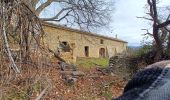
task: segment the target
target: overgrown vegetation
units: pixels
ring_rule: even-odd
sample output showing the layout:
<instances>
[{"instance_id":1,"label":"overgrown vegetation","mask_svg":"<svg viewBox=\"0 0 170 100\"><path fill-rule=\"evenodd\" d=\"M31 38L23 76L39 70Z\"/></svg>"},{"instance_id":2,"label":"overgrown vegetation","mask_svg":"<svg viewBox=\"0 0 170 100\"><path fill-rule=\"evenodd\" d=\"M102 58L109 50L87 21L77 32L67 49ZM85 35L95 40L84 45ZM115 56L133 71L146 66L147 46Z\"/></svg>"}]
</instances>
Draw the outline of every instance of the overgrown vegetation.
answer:
<instances>
[{"instance_id":1,"label":"overgrown vegetation","mask_svg":"<svg viewBox=\"0 0 170 100\"><path fill-rule=\"evenodd\" d=\"M146 29L147 31L147 33L145 35L151 36L149 37L153 38L153 43L152 41L153 48L152 52L154 53L153 57L154 61L152 62L155 62L163 59L162 58L166 59L165 58L164 55L170 53L170 27L169 29L170 23L170 12L169 8L170 8L169 6L161 6L160 8L159 3L163 1L157 0L147 0L147 11L149 12L146 12L147 16L145 17L138 17L141 18L145 19L151 22L152 24L152 32L148 32L150 31Z\"/></svg>"},{"instance_id":2,"label":"overgrown vegetation","mask_svg":"<svg viewBox=\"0 0 170 100\"><path fill-rule=\"evenodd\" d=\"M109 63L109 58L77 58L76 65L80 67L89 68L99 66L97 67L102 67L103 68L108 67Z\"/></svg>"},{"instance_id":3,"label":"overgrown vegetation","mask_svg":"<svg viewBox=\"0 0 170 100\"><path fill-rule=\"evenodd\" d=\"M48 86L51 87L51 83L47 81L49 79L44 76L47 74L42 71L47 67L48 57L48 53L44 48L43 41L42 43L42 38L44 33L42 29L41 22L37 16L34 13L22 0L0 0L0 64L0 98L1 99L7 100L12 99L17 100L32 99L32 97L36 98L41 98L41 95L40 95L34 91L34 87L36 86L37 82L40 82L42 90Z\"/></svg>"},{"instance_id":4,"label":"overgrown vegetation","mask_svg":"<svg viewBox=\"0 0 170 100\"><path fill-rule=\"evenodd\" d=\"M144 45L139 48L139 49L134 52L132 56L136 57L140 57L145 54L146 54L151 51L152 51L153 46L151 45L144 44Z\"/></svg>"},{"instance_id":5,"label":"overgrown vegetation","mask_svg":"<svg viewBox=\"0 0 170 100\"><path fill-rule=\"evenodd\" d=\"M157 54L157 52L153 44L145 44L138 49L132 52L134 53L131 53L131 57L135 60L136 60L137 63L145 63L147 65L151 64L155 62L155 58ZM170 58L170 54L166 49L164 50L163 51L160 56L159 60L169 60Z\"/></svg>"},{"instance_id":6,"label":"overgrown vegetation","mask_svg":"<svg viewBox=\"0 0 170 100\"><path fill-rule=\"evenodd\" d=\"M152 35L154 39L152 45L145 45L138 50L133 53L135 53L132 57L128 57L113 59L113 65L111 68L114 70L109 74L105 75L100 71L96 71L95 67L99 67L105 69L109 66L109 58L78 58L76 65L81 69L88 69L86 76L79 77L75 75L69 76L67 72L76 72L71 70L65 70L65 79L76 79L76 84L67 84L67 86L63 83L64 78L62 78L61 71L57 69L58 67L56 63L52 65L52 64L48 58L48 54L42 42L44 32L43 32L40 19L37 16L47 7L54 2L62 3L68 6L68 8L62 8L55 17L49 18L42 18L42 20L49 21L55 21L60 22L64 19L68 23L72 25L74 24L74 22L82 28L86 28L89 29L89 27L96 26L96 27L106 25L109 21L109 15L110 8L105 6L107 3L101 0L77 0L78 2L74 0L68 0L68 2L65 1L47 0L44 2L36 9L36 5L40 0L30 0L31 2L27 2L28 0L0 0L0 65L0 99L6 100L10 99L17 100L25 100L34 99L38 100L42 99L63 99L82 100L97 99L103 97L108 100L111 99L116 85L119 89L120 94L124 85L124 81L126 81L142 66L147 66L144 64L150 64L156 61L170 58L170 33L168 25L170 24L170 14L168 13L167 20L158 19L160 18L157 14L157 0L147 0L150 11L149 14L153 23L153 34L148 33L146 34ZM117 97L118 96L117 90L115 93ZM54 53L57 59L58 56ZM111 81L116 81L115 84ZM36 13L33 13L35 9ZM65 67L68 65L62 65ZM72 20L67 20L71 18Z\"/></svg>"}]
</instances>

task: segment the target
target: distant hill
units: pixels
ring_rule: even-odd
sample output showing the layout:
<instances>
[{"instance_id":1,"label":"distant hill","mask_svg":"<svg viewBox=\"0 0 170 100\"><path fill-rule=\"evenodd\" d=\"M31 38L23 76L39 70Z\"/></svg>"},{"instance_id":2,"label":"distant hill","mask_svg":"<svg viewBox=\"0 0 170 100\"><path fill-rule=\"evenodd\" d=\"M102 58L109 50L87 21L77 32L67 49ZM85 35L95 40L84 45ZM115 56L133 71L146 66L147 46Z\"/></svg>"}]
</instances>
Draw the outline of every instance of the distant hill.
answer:
<instances>
[{"instance_id":1,"label":"distant hill","mask_svg":"<svg viewBox=\"0 0 170 100\"><path fill-rule=\"evenodd\" d=\"M128 46L127 50L129 55L132 55L136 53L141 47L142 46Z\"/></svg>"},{"instance_id":2,"label":"distant hill","mask_svg":"<svg viewBox=\"0 0 170 100\"><path fill-rule=\"evenodd\" d=\"M141 48L141 46L128 46L129 49L137 50Z\"/></svg>"}]
</instances>

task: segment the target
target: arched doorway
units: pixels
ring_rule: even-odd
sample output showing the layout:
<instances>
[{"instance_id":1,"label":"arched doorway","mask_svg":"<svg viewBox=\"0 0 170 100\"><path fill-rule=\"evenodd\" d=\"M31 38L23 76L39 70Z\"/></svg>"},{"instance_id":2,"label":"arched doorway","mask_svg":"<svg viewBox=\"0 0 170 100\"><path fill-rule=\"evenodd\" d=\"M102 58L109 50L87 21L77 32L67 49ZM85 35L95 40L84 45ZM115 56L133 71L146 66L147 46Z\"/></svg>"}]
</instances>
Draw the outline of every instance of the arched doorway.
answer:
<instances>
[{"instance_id":1,"label":"arched doorway","mask_svg":"<svg viewBox=\"0 0 170 100\"><path fill-rule=\"evenodd\" d=\"M99 57L103 57L104 59L105 55L106 57L105 48L100 48L99 51Z\"/></svg>"}]
</instances>

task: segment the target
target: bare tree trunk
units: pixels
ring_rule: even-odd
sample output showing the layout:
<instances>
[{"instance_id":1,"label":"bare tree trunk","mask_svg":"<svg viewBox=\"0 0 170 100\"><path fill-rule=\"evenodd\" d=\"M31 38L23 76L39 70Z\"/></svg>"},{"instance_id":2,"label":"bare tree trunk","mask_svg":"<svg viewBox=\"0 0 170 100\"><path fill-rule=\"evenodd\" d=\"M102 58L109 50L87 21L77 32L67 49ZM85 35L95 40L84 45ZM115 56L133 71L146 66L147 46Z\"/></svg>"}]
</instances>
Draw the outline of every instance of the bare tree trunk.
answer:
<instances>
[{"instance_id":1,"label":"bare tree trunk","mask_svg":"<svg viewBox=\"0 0 170 100\"><path fill-rule=\"evenodd\" d=\"M166 21L162 23L161 24L158 18L159 14L158 16L157 7L157 0L147 0L149 7L149 12L150 10L149 14L153 21L153 35L156 45L155 43L156 47L155 50L156 48L156 54L154 60L155 62L160 60L163 53L163 40L162 42L161 38L159 34L159 30L164 27L165 27L169 24L169 20Z\"/></svg>"},{"instance_id":2,"label":"bare tree trunk","mask_svg":"<svg viewBox=\"0 0 170 100\"><path fill-rule=\"evenodd\" d=\"M156 62L160 60L163 52L163 45L161 39L159 35L159 31L158 33L159 29L157 27L156 22L154 22L153 29L153 36L155 40L156 44L156 53L154 61Z\"/></svg>"},{"instance_id":3,"label":"bare tree trunk","mask_svg":"<svg viewBox=\"0 0 170 100\"><path fill-rule=\"evenodd\" d=\"M169 33L167 46L167 53L170 53L170 31Z\"/></svg>"},{"instance_id":4,"label":"bare tree trunk","mask_svg":"<svg viewBox=\"0 0 170 100\"><path fill-rule=\"evenodd\" d=\"M29 41L29 36L28 35L30 34L26 34L24 35L25 45L25 55L24 60L26 61L30 59L30 47L29 44L30 46Z\"/></svg>"},{"instance_id":5,"label":"bare tree trunk","mask_svg":"<svg viewBox=\"0 0 170 100\"><path fill-rule=\"evenodd\" d=\"M2 30L4 42L7 54L12 64L12 66L11 66L14 70L16 73L20 73L20 71L15 63L14 58L13 60L12 54L10 50L7 38L6 29L6 18L5 14L6 16L5 11L5 7L3 7L3 29Z\"/></svg>"}]
</instances>

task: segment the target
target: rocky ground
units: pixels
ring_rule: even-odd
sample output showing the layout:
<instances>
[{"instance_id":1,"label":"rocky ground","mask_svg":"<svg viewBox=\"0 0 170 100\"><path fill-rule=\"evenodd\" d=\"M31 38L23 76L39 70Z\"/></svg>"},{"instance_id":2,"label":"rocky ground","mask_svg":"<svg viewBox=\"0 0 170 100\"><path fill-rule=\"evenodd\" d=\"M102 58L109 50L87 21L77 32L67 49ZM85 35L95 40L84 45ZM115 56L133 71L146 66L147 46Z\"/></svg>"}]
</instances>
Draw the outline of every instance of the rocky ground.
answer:
<instances>
[{"instance_id":1,"label":"rocky ground","mask_svg":"<svg viewBox=\"0 0 170 100\"><path fill-rule=\"evenodd\" d=\"M83 76L77 77L76 78L77 80L72 84L68 83L63 77L63 76L59 70L58 68L51 68L50 71L50 78L52 81L53 87L46 97L43 98L49 99L53 99L53 100L57 99L64 100L110 100L111 98L115 98L121 95L123 91L123 89L127 82L130 78L132 74L128 68L129 62L127 63L128 60L127 59L119 58L112 58L110 62L111 64L112 62L112 72L107 73L107 71L105 71L108 68L102 68L102 70L104 70L104 73L95 69L99 66L93 66L89 68L79 66L77 69L79 71L83 72L84 74Z\"/></svg>"},{"instance_id":2,"label":"rocky ground","mask_svg":"<svg viewBox=\"0 0 170 100\"><path fill-rule=\"evenodd\" d=\"M127 81L120 77L116 75L103 75L99 72L95 72L97 71L95 69L87 70L79 69L85 72L85 76L81 77L79 77L77 81L73 84L70 84L70 85L66 83L65 82L61 77L60 73L58 73L58 70L56 70L52 69L50 73L51 73L50 78L51 78L53 83L53 87L52 89L46 98L47 99L53 99L53 100L61 98L59 99L62 100L110 100L111 98L115 98L121 95L124 87Z\"/></svg>"}]
</instances>

